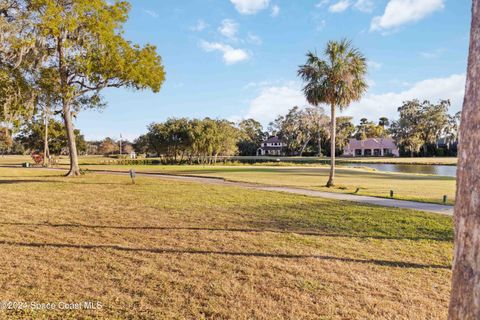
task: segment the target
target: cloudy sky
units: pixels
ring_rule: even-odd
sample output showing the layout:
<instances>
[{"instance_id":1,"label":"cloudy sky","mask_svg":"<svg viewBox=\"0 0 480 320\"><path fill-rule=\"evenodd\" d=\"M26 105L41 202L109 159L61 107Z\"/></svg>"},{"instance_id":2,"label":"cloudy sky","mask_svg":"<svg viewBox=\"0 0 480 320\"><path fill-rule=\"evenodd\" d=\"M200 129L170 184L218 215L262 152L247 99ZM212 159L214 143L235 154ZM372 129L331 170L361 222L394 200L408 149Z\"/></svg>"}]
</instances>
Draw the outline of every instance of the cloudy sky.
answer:
<instances>
[{"instance_id":1,"label":"cloudy sky","mask_svg":"<svg viewBox=\"0 0 480 320\"><path fill-rule=\"evenodd\" d=\"M167 79L160 93L156 94L114 88L103 93L109 106L101 112L88 111L80 114L76 123L88 139L100 139L107 136L118 138L120 134L130 140L145 132L148 123L165 120L170 117L202 117L225 118L236 121L251 116L265 124L295 105L302 106L307 105L300 91L302 84L296 75L298 65L305 63L305 53L310 49L321 53L327 41L349 37L369 60L368 80L370 85L369 91L360 102L352 104L344 114L353 116L357 122L362 116L375 121L381 116L396 118L396 110L404 100L413 98L434 100L448 99L452 101L452 112L460 110L464 90L470 16L470 1L461 0L186 0L131 0L132 8L130 18L125 27L125 36L131 41L142 44L149 43L156 45L166 67Z\"/></svg>"}]
</instances>

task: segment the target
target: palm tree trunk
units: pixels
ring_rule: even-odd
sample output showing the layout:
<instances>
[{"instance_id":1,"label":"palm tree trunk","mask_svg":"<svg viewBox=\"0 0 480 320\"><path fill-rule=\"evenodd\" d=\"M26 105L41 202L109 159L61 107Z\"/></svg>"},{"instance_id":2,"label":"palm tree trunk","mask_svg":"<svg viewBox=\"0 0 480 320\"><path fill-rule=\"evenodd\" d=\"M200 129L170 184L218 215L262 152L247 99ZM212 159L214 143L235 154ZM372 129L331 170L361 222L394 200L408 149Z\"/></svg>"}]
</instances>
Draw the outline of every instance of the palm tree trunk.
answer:
<instances>
[{"instance_id":1,"label":"palm tree trunk","mask_svg":"<svg viewBox=\"0 0 480 320\"><path fill-rule=\"evenodd\" d=\"M327 187L331 187L334 186L335 166L335 161L336 139L336 124L335 105L332 104L331 107L331 139L331 151L330 170L329 179L326 185Z\"/></svg>"},{"instance_id":2,"label":"palm tree trunk","mask_svg":"<svg viewBox=\"0 0 480 320\"><path fill-rule=\"evenodd\" d=\"M472 11L472 18L466 87L459 135L460 139L457 175L457 186L454 218L455 222L455 242L451 297L449 311L449 320L472 319L480 319L480 300L479 296L480 280L480 258L479 254L480 244L480 185L478 181L478 172L480 172L480 132L478 128L480 117L480 93L478 89L480 85L480 29L480 0L473 0Z\"/></svg>"}]
</instances>

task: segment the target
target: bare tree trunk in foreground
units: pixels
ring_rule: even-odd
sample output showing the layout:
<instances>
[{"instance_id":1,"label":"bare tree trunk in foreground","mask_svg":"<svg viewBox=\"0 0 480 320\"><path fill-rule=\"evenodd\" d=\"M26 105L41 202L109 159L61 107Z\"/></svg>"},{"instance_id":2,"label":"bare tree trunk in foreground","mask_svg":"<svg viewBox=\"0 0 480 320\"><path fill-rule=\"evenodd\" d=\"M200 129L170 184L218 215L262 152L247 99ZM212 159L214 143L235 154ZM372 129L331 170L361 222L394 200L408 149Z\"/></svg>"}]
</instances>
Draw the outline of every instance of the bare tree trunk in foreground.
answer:
<instances>
[{"instance_id":1,"label":"bare tree trunk in foreground","mask_svg":"<svg viewBox=\"0 0 480 320\"><path fill-rule=\"evenodd\" d=\"M459 156L457 174L457 186L455 210L455 247L453 267L452 287L449 314L449 320L459 320L480 319L480 146L480 30L480 0L473 0L472 13L472 19L466 88L459 137Z\"/></svg>"}]
</instances>

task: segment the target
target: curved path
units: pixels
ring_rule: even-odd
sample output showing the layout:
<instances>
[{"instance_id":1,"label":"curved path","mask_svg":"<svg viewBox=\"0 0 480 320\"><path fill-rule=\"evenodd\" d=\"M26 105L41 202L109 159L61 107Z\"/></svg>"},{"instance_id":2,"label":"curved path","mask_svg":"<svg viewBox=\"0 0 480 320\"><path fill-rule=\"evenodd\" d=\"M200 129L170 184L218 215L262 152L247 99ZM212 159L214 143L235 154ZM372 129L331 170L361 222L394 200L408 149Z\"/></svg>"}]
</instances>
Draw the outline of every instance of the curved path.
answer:
<instances>
[{"instance_id":1,"label":"curved path","mask_svg":"<svg viewBox=\"0 0 480 320\"><path fill-rule=\"evenodd\" d=\"M308 196L347 201L382 206L416 210L448 215L453 215L453 206L402 200L357 195L340 193L326 192L305 189L292 187L278 186L272 186L241 182L229 181L222 178L196 176L190 175L178 175L157 173L145 172L137 172L136 176L145 176L193 182L215 184L219 185L232 186L267 191L283 192ZM111 174L128 175L128 172L114 171L91 170L92 172L104 174Z\"/></svg>"},{"instance_id":2,"label":"curved path","mask_svg":"<svg viewBox=\"0 0 480 320\"><path fill-rule=\"evenodd\" d=\"M222 178L197 176L191 175L180 175L149 172L137 172L136 176L145 176L158 178L220 185L229 186L233 186L264 191L283 192L294 194L345 201L350 201L360 203L387 207L391 207L416 210L447 215L453 215L453 206L419 202L358 195L318 191L292 187L280 186L273 186L241 182L229 181ZM88 170L91 172L101 174L129 175L129 172L124 171L102 170ZM65 169L55 168L34 168L41 170L57 170L65 171ZM0 167L18 168L18 166L2 166Z\"/></svg>"}]
</instances>

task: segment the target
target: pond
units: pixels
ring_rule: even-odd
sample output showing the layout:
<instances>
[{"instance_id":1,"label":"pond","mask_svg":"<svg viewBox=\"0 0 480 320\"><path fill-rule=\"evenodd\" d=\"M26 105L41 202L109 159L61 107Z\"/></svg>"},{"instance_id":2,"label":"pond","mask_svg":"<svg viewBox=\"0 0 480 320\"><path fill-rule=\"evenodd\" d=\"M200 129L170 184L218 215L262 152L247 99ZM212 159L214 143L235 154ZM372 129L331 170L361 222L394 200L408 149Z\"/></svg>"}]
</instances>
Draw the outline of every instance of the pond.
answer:
<instances>
[{"instance_id":1,"label":"pond","mask_svg":"<svg viewBox=\"0 0 480 320\"><path fill-rule=\"evenodd\" d=\"M455 177L457 166L439 165L401 164L391 164L369 163L342 163L341 166L356 167L366 167L375 169L379 171L407 173L426 174L430 174Z\"/></svg>"}]
</instances>

